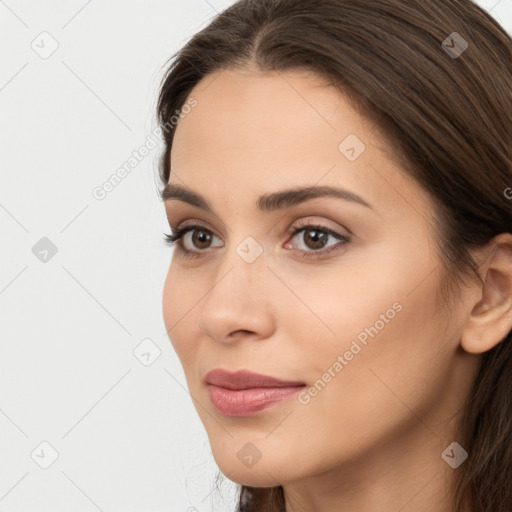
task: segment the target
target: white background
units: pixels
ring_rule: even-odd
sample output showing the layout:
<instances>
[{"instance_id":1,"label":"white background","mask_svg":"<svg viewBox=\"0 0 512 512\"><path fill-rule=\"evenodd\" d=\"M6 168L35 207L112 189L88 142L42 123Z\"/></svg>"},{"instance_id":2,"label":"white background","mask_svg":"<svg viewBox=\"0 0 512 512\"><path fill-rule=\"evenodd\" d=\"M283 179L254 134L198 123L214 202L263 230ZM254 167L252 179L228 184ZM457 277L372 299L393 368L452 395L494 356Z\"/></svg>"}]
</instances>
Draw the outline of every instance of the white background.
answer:
<instances>
[{"instance_id":1,"label":"white background","mask_svg":"<svg viewBox=\"0 0 512 512\"><path fill-rule=\"evenodd\" d=\"M172 252L164 245L162 232L168 230L162 204L158 200L157 163L162 146L155 147L103 201L93 197L92 190L101 185L141 147L156 125L154 113L159 82L167 59L220 10L234 3L230 0L48 1L0 0L0 234L2 251L0 281L0 512L132 512L233 510L235 485L226 480L221 488L223 502L212 484L217 473L204 430L186 390L184 375L165 332L161 307L162 289ZM479 1L512 33L512 0ZM57 247L57 253L44 263L33 254L32 247L45 236ZM161 354L147 367L132 352L147 337L154 354ZM51 49L52 40L40 33L49 32L59 48L44 60L30 45ZM47 470L39 465L51 460L51 448L40 443L48 442L59 456Z\"/></svg>"}]
</instances>

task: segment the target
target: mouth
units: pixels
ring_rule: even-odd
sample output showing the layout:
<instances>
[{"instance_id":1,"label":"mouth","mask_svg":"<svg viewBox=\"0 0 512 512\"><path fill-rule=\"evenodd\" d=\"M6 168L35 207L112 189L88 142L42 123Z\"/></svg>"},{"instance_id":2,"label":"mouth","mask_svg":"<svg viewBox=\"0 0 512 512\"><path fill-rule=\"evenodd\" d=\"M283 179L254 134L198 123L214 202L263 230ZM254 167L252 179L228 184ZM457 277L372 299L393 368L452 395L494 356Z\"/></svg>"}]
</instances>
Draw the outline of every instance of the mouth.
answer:
<instances>
[{"instance_id":1,"label":"mouth","mask_svg":"<svg viewBox=\"0 0 512 512\"><path fill-rule=\"evenodd\" d=\"M209 389L210 397L213 404L220 413L226 416L235 416L242 417L255 415L259 412L291 398L297 394L305 386L281 387L277 387L273 388L269 387L251 388L240 390L235 390L209 384Z\"/></svg>"},{"instance_id":2,"label":"mouth","mask_svg":"<svg viewBox=\"0 0 512 512\"><path fill-rule=\"evenodd\" d=\"M307 385L298 381L287 381L264 375L246 371L229 372L221 369L216 369L206 373L205 380L208 386L210 398L213 404L220 413L226 416L236 416L241 417L250 416L291 398Z\"/></svg>"}]
</instances>

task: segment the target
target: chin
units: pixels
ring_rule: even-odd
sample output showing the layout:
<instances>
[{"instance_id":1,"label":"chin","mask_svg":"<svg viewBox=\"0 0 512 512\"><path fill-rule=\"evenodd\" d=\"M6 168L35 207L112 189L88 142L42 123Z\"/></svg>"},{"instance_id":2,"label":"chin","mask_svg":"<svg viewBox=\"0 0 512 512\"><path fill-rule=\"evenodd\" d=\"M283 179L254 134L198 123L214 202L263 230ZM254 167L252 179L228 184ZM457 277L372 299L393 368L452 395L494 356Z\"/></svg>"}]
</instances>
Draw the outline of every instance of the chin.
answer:
<instances>
[{"instance_id":1,"label":"chin","mask_svg":"<svg viewBox=\"0 0 512 512\"><path fill-rule=\"evenodd\" d=\"M212 449L212 452L217 465L223 474L230 480L238 484L254 487L274 487L296 479L299 475L292 475L290 472L294 470L294 465L287 461L285 457L281 457L277 460L273 457L267 457L263 456L255 462L249 458L244 461L245 457L245 453L250 453L252 448L248 447L239 455L240 448L232 451L224 449L221 454Z\"/></svg>"},{"instance_id":2,"label":"chin","mask_svg":"<svg viewBox=\"0 0 512 512\"><path fill-rule=\"evenodd\" d=\"M234 472L226 474L221 470L227 478L237 484L246 486L255 487L274 487L281 484L281 481L275 477L273 478L267 474L266 475L262 474L253 473L249 470L238 472Z\"/></svg>"}]
</instances>

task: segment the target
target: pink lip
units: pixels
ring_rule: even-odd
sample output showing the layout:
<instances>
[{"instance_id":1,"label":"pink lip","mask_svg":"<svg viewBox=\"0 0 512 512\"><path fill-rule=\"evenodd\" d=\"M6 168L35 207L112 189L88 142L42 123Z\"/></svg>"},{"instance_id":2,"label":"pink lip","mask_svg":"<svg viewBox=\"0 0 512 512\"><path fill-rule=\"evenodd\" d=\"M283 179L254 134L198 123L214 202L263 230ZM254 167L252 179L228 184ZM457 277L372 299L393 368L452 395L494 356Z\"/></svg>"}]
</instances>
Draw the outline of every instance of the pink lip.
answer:
<instances>
[{"instance_id":1,"label":"pink lip","mask_svg":"<svg viewBox=\"0 0 512 512\"><path fill-rule=\"evenodd\" d=\"M242 370L233 373L220 369L214 369L206 374L205 380L208 385L211 400L219 412L227 416L251 416L281 401L286 400L298 393L305 383L296 381L285 381L271 377Z\"/></svg>"}]
</instances>

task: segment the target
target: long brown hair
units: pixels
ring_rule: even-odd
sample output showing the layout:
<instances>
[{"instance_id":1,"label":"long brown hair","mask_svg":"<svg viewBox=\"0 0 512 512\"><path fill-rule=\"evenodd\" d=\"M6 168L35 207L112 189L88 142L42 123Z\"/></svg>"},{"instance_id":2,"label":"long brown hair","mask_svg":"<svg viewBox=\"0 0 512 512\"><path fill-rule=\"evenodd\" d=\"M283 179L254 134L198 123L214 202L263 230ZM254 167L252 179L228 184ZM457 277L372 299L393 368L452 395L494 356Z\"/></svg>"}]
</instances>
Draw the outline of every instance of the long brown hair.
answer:
<instances>
[{"instance_id":1,"label":"long brown hair","mask_svg":"<svg viewBox=\"0 0 512 512\"><path fill-rule=\"evenodd\" d=\"M436 202L436 242L445 275L440 301L447 305L466 278L472 275L481 280L469 249L482 247L498 234L512 231L512 59L512 39L491 15L469 0L240 0L220 14L171 58L172 62L163 78L157 108L158 120L164 132L165 146L159 173L163 185L170 177L170 155L175 125L169 121L180 112L193 87L209 73L256 64L262 71L308 70L324 78L351 99L361 114L374 121L395 151L397 160ZM459 438L470 457L457 470L455 487L452 492L457 512L512 512L512 336L510 332L503 341L482 356L481 368L464 410ZM245 512L285 512L283 487L255 488L241 486L239 508Z\"/></svg>"}]
</instances>

